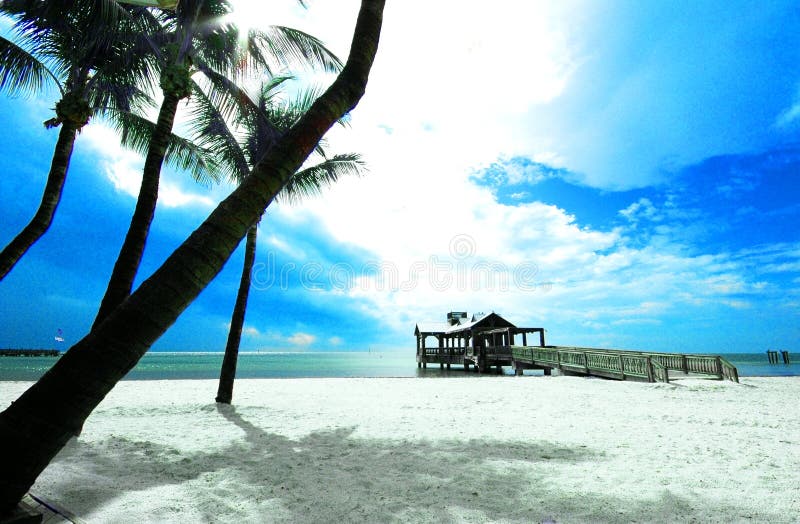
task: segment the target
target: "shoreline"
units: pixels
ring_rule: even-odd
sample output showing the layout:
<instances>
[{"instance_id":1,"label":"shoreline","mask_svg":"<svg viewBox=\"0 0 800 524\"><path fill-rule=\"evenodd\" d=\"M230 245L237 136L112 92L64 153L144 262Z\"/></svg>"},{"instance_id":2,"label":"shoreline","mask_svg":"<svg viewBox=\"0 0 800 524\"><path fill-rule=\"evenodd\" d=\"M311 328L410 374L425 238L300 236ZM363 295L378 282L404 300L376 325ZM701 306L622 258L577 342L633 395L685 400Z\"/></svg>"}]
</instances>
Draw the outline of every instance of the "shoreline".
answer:
<instances>
[{"instance_id":1,"label":"shoreline","mask_svg":"<svg viewBox=\"0 0 800 524\"><path fill-rule=\"evenodd\" d=\"M248 377L236 378L236 384L240 381L276 381L299 380L307 381L320 380L442 380L468 380L497 378L498 379L520 378L511 373L500 374L496 373L461 373L459 369L456 374L452 371L448 374L437 375L433 373L426 375L389 375L385 376L369 375L334 376L321 375L317 376L286 376ZM218 377L214 378L174 377L168 378L136 377L130 378L124 377L119 383L173 382L218 381ZM691 376L670 377L670 381L667 385L674 383L680 385L682 381L693 380L716 382L720 381L713 377ZM744 375L739 379L800 379L800 375ZM596 376L578 376L572 378L583 378L589 380L604 380L614 383L624 383L647 384L647 382L636 380L619 380ZM0 379L0 384L22 384L33 385L37 380ZM542 374L524 374L524 379L536 379L546 377ZM566 376L553 373L555 377L564 377Z\"/></svg>"},{"instance_id":2,"label":"shoreline","mask_svg":"<svg viewBox=\"0 0 800 524\"><path fill-rule=\"evenodd\" d=\"M705 379L679 379L670 384L614 381L576 377L527 377L504 380L488 377L430 381L371 378L335 378L237 379L233 406L217 406L213 401L217 380L164 380L159 388L145 381L121 381L86 422L83 434L69 443L31 490L64 506L87 522L260 521L484 522L687 521L731 522L744 520L790 522L800 510L800 424L794 408L800 395L800 377L743 377L741 384ZM1 382L0 399L5 406L32 382Z\"/></svg>"},{"instance_id":3,"label":"shoreline","mask_svg":"<svg viewBox=\"0 0 800 524\"><path fill-rule=\"evenodd\" d=\"M458 363L453 369L441 371L435 364L425 369L418 369L413 356L402 352L379 353L339 352L300 353L241 353L237 365L237 378L249 378L362 377L403 377L444 378L468 376ZM123 380L186 379L218 379L223 353L158 353L146 354ZM769 365L761 354L731 354L727 357L737 368L740 377L774 376L800 376L800 363ZM0 381L38 380L45 372L57 362L59 358L41 357L12 358L0 358ZM504 367L504 374L513 375L511 367ZM671 372L674 378L684 378L680 372ZM530 371L525 374L541 376L542 372Z\"/></svg>"}]
</instances>

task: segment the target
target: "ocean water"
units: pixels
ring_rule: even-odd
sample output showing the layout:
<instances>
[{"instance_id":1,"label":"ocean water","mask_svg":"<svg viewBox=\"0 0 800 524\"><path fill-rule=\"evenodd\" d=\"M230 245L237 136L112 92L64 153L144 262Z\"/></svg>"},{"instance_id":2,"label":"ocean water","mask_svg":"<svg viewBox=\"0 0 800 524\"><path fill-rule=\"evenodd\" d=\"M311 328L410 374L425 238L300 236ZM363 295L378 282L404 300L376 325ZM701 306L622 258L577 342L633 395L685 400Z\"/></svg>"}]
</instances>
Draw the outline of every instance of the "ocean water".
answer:
<instances>
[{"instance_id":1,"label":"ocean water","mask_svg":"<svg viewBox=\"0 0 800 524\"><path fill-rule=\"evenodd\" d=\"M240 353L237 366L237 378L300 378L323 377L407 377L436 378L458 376L479 376L475 373L466 373L459 365L450 370L441 370L435 364L424 370L418 369L415 361L414 350L406 352L362 352ZM129 380L182 379L218 379L223 353L193 352L148 352L124 379ZM766 353L750 354L725 354L724 357L737 367L740 376L800 376L800 355L792 354L792 364L769 364ZM0 381L28 381L37 380L56 362L58 357L0 357ZM504 368L504 374L513 374L511 368Z\"/></svg>"}]
</instances>

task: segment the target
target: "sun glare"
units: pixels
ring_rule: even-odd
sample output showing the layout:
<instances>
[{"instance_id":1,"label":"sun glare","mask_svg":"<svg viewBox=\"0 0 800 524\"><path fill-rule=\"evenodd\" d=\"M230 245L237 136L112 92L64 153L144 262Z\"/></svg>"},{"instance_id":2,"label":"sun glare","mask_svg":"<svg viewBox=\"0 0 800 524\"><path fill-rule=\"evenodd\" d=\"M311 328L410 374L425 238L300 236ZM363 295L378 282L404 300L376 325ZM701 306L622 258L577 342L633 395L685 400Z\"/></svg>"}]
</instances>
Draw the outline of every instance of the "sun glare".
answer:
<instances>
[{"instance_id":1,"label":"sun glare","mask_svg":"<svg viewBox=\"0 0 800 524\"><path fill-rule=\"evenodd\" d=\"M231 4L233 11L226 17L226 21L230 22L238 27L242 36L247 35L249 31L258 25L262 20L264 16L264 6L262 2L255 0L231 0Z\"/></svg>"}]
</instances>

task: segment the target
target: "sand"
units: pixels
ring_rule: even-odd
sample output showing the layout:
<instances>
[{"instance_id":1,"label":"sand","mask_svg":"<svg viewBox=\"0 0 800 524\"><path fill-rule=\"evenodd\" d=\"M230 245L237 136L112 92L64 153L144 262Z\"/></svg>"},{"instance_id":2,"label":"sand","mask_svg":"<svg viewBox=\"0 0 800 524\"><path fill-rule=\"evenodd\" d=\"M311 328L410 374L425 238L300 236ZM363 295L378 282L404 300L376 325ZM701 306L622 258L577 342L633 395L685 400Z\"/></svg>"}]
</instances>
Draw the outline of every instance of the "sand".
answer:
<instances>
[{"instance_id":1,"label":"sand","mask_svg":"<svg viewBox=\"0 0 800 524\"><path fill-rule=\"evenodd\" d=\"M690 378L663 385L570 377L496 377L434 379L308 379L238 380L232 408L215 405L216 381L126 381L119 384L90 417L81 436L70 443L37 481L32 491L62 505L89 522L800 522L800 378L743 378L741 384ZM17 382L0 382L0 400L4 406L29 385Z\"/></svg>"}]
</instances>

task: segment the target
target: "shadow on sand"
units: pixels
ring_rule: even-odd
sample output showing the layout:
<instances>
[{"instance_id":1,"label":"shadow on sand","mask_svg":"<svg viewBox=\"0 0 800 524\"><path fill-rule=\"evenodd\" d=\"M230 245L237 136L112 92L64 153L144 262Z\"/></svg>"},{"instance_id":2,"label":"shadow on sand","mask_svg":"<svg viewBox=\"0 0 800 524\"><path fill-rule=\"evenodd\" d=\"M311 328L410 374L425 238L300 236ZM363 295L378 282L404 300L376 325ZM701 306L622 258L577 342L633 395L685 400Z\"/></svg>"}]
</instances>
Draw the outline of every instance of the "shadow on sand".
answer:
<instances>
[{"instance_id":1,"label":"shadow on sand","mask_svg":"<svg viewBox=\"0 0 800 524\"><path fill-rule=\"evenodd\" d=\"M666 491L657 499L639 500L634 493L625 499L594 493L566 493L549 485L545 471L553 465L593 461L602 469L604 455L584 447L569 448L545 442L483 441L453 441L437 442L357 438L352 427L311 433L295 441L255 426L232 406L216 405L220 416L243 431L245 438L223 449L185 453L155 443L115 436L100 442L73 441L56 460L64 466L77 469L83 484L75 485L75 478L50 483L57 499L66 505L80 497L81 507L70 508L88 518L91 512L128 492L185 484L182 493L197 496L188 503L206 522L241 522L259 515L258 522L480 522L484 521L543 522L691 521L700 505L725 520L725 516L741 515L739 508L714 507L714 501L686 500ZM131 517L140 521L168 520L181 521L181 514L137 515L133 507Z\"/></svg>"}]
</instances>

